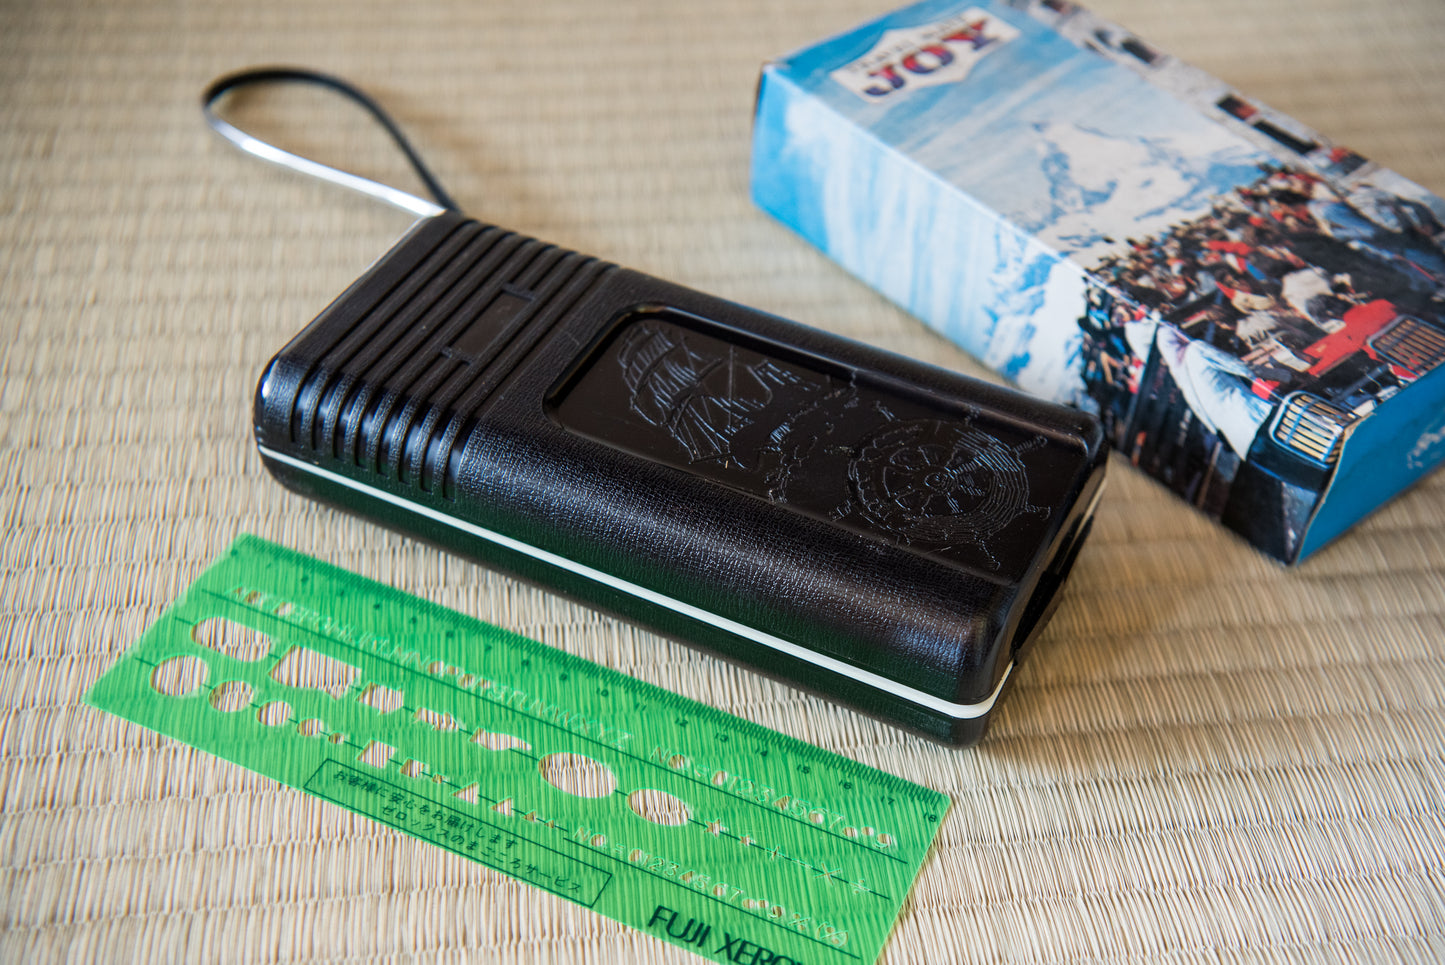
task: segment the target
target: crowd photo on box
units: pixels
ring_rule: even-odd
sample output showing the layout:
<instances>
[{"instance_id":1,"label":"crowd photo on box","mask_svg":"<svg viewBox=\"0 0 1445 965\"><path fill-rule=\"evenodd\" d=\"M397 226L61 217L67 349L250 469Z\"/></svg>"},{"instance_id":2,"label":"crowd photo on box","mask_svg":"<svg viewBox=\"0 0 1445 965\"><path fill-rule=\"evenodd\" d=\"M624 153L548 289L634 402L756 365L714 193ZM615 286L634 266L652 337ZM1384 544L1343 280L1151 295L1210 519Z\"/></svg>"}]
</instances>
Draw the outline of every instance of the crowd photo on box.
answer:
<instances>
[{"instance_id":1,"label":"crowd photo on box","mask_svg":"<svg viewBox=\"0 0 1445 965\"><path fill-rule=\"evenodd\" d=\"M1215 516L1227 513L1229 501L1251 502L1246 512L1258 515L1260 501L1294 503L1295 515L1306 510L1327 480L1343 427L1445 360L1445 225L1426 204L1370 187L1357 187L1347 197L1335 190L1320 175L1288 167L1264 167L1258 179L1218 197L1207 213L1150 237L1127 239L1122 251L1105 258L1094 271L1085 314L1079 319L1083 334L1085 386L1119 449ZM1258 481L1231 495L1240 462L1264 473ZM1290 534L1264 534L1256 542L1288 542ZM1264 508L1287 516L1292 508L1282 504Z\"/></svg>"}]
</instances>

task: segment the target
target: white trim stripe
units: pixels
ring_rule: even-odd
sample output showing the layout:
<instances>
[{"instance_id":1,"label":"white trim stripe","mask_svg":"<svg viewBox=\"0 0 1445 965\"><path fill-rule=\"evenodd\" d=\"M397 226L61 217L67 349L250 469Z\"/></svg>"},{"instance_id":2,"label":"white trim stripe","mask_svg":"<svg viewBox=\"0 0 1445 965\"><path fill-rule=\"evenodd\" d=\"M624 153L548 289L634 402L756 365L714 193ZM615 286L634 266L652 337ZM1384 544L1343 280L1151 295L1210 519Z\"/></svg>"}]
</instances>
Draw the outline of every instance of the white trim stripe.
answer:
<instances>
[{"instance_id":1,"label":"white trim stripe","mask_svg":"<svg viewBox=\"0 0 1445 965\"><path fill-rule=\"evenodd\" d=\"M855 680L873 688L960 720L982 717L990 712L1011 672L1013 664L1009 664L993 692L981 702L970 704L953 703L703 609L507 536L258 445L262 455L293 468L390 504L497 545L523 554L780 652Z\"/></svg>"}]
</instances>

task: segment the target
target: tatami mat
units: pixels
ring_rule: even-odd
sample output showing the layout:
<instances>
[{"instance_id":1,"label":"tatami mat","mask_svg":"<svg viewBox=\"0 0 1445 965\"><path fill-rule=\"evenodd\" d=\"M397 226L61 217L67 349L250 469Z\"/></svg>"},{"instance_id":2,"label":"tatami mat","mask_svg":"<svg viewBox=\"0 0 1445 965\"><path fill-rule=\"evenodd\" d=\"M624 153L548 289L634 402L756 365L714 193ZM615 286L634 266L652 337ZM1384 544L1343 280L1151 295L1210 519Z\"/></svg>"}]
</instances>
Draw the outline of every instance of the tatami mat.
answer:
<instances>
[{"instance_id":1,"label":"tatami mat","mask_svg":"<svg viewBox=\"0 0 1445 965\"><path fill-rule=\"evenodd\" d=\"M943 791L955 804L884 957L885 962L1441 960L1445 949L1445 476L1436 473L1294 572L1277 567L1121 463L1060 609L981 747L946 750L284 492L262 470L249 437L250 396L261 364L398 236L409 220L397 211L240 156L203 127L196 96L213 75L258 62L297 62L344 74L382 97L468 211L493 221L816 325L977 374L978 366L851 279L749 204L746 177L751 101L760 62L885 10L874 0L744 0L730 4L539 2L96 2L0 0L0 745L0 961L693 962L688 953L80 704L81 694L236 533L254 532ZM1096 10L1439 192L1445 190L1445 8L1439 0L1099 0ZM307 91L248 95L236 110L257 129L368 172L410 183L387 142L341 103Z\"/></svg>"}]
</instances>

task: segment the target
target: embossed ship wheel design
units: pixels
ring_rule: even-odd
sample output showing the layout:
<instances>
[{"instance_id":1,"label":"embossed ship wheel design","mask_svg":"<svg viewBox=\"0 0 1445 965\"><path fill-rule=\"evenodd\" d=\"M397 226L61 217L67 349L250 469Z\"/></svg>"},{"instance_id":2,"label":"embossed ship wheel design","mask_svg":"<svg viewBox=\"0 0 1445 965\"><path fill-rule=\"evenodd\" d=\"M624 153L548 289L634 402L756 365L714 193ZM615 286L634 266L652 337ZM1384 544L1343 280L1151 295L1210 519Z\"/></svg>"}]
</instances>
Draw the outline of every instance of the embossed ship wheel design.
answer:
<instances>
[{"instance_id":1,"label":"embossed ship wheel design","mask_svg":"<svg viewBox=\"0 0 1445 965\"><path fill-rule=\"evenodd\" d=\"M850 464L849 475L863 514L907 544L934 550L969 543L998 565L986 542L1024 513L1049 513L1049 509L1030 504L1027 471L1019 455L1040 443L1040 439L1012 447L967 423L917 420L888 425L868 439Z\"/></svg>"}]
</instances>

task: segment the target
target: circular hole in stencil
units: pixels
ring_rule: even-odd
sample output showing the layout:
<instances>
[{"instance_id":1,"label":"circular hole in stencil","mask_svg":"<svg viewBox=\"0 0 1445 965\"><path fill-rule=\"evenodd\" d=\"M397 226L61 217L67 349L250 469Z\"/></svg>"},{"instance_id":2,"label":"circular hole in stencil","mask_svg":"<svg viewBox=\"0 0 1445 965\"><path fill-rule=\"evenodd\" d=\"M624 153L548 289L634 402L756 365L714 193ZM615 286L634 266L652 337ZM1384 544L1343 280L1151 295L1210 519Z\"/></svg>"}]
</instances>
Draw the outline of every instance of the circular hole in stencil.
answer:
<instances>
[{"instance_id":1,"label":"circular hole in stencil","mask_svg":"<svg viewBox=\"0 0 1445 965\"><path fill-rule=\"evenodd\" d=\"M568 753L555 753L546 756L540 761L539 766L543 778L552 786L563 792L586 798L600 798L611 794L617 788L617 780L611 769L602 763L584 755Z\"/></svg>"},{"instance_id":2,"label":"circular hole in stencil","mask_svg":"<svg viewBox=\"0 0 1445 965\"><path fill-rule=\"evenodd\" d=\"M168 659L157 666L151 676L151 684L156 691L167 696L182 697L191 694L205 682L208 674L208 665L198 657L186 655Z\"/></svg>"},{"instance_id":3,"label":"circular hole in stencil","mask_svg":"<svg viewBox=\"0 0 1445 965\"><path fill-rule=\"evenodd\" d=\"M298 725L298 731L302 736L313 737L319 736L324 732L325 726L323 720L316 718L312 718L301 721Z\"/></svg>"},{"instance_id":4,"label":"circular hole in stencil","mask_svg":"<svg viewBox=\"0 0 1445 965\"><path fill-rule=\"evenodd\" d=\"M271 651L272 643L266 635L252 628L221 617L206 619L192 628L192 638L197 644L246 662L256 661L266 656Z\"/></svg>"},{"instance_id":5,"label":"circular hole in stencil","mask_svg":"<svg viewBox=\"0 0 1445 965\"><path fill-rule=\"evenodd\" d=\"M221 683L211 691L210 702L212 707L219 711L228 712L238 711L249 705L253 695L253 691L249 684L242 681L231 680Z\"/></svg>"},{"instance_id":6,"label":"circular hole in stencil","mask_svg":"<svg viewBox=\"0 0 1445 965\"><path fill-rule=\"evenodd\" d=\"M259 709L257 716L259 722L268 726L279 726L288 722L292 714L292 709L286 702L277 700L268 702Z\"/></svg>"},{"instance_id":7,"label":"circular hole in stencil","mask_svg":"<svg viewBox=\"0 0 1445 965\"><path fill-rule=\"evenodd\" d=\"M679 826L688 822L690 818L690 809L686 803L671 794L653 789L644 789L633 792L628 798L628 805L637 815L655 824L671 827Z\"/></svg>"}]
</instances>

